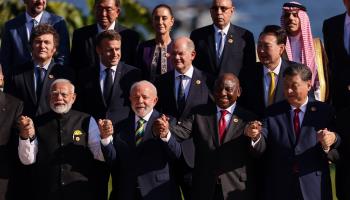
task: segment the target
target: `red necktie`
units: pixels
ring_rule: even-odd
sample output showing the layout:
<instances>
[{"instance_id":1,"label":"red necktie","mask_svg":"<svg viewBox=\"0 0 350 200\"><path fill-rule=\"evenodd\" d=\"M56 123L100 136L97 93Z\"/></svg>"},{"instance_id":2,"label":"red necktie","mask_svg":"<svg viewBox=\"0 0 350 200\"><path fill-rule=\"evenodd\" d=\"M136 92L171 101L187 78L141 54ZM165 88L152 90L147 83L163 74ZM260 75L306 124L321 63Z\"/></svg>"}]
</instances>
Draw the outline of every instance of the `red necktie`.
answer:
<instances>
[{"instance_id":1,"label":"red necktie","mask_svg":"<svg viewBox=\"0 0 350 200\"><path fill-rule=\"evenodd\" d=\"M296 138L297 140L300 134L300 127L299 112L302 111L298 108L297 107L294 111L293 123L295 136L296 136Z\"/></svg>"},{"instance_id":2,"label":"red necktie","mask_svg":"<svg viewBox=\"0 0 350 200\"><path fill-rule=\"evenodd\" d=\"M226 110L220 110L221 114L221 116L219 120L219 138L220 144L222 144L224 136L226 131L225 132L226 128L226 122L225 117L228 113L228 111Z\"/></svg>"}]
</instances>

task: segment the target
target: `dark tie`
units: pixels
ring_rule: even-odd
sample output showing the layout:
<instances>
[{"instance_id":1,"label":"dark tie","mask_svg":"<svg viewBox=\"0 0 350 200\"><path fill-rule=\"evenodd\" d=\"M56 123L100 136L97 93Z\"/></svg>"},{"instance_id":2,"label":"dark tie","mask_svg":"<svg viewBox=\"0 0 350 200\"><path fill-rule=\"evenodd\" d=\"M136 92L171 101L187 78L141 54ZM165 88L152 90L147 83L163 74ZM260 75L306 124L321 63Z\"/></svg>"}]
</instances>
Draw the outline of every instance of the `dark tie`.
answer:
<instances>
[{"instance_id":1,"label":"dark tie","mask_svg":"<svg viewBox=\"0 0 350 200\"><path fill-rule=\"evenodd\" d=\"M293 123L294 131L296 139L298 139L300 134L300 123L299 114L301 110L298 108L297 107L294 111Z\"/></svg>"},{"instance_id":2,"label":"dark tie","mask_svg":"<svg viewBox=\"0 0 350 200\"><path fill-rule=\"evenodd\" d=\"M36 68L37 70L37 77L36 82L37 80L36 89L37 101L39 101L42 89L42 87L46 73L46 69L42 67L38 67Z\"/></svg>"},{"instance_id":3,"label":"dark tie","mask_svg":"<svg viewBox=\"0 0 350 200\"><path fill-rule=\"evenodd\" d=\"M104 98L106 104L109 105L112 91L113 83L112 73L112 69L110 68L106 68L105 70L106 74L104 84L104 88L103 92Z\"/></svg>"},{"instance_id":4,"label":"dark tie","mask_svg":"<svg viewBox=\"0 0 350 200\"><path fill-rule=\"evenodd\" d=\"M135 138L136 146L137 146L141 143L142 139L142 138L144 135L144 127L146 120L145 120L141 118L137 121L137 127L135 133Z\"/></svg>"},{"instance_id":5,"label":"dark tie","mask_svg":"<svg viewBox=\"0 0 350 200\"><path fill-rule=\"evenodd\" d=\"M225 117L228 113L228 111L226 110L220 110L221 114L219 121L219 139L221 145L222 143L225 135L226 129L226 122Z\"/></svg>"},{"instance_id":6,"label":"dark tie","mask_svg":"<svg viewBox=\"0 0 350 200\"><path fill-rule=\"evenodd\" d=\"M185 106L185 90L182 83L185 76L186 75L180 75L178 76L179 78L178 93L177 97L178 113L182 113Z\"/></svg>"},{"instance_id":7,"label":"dark tie","mask_svg":"<svg viewBox=\"0 0 350 200\"><path fill-rule=\"evenodd\" d=\"M37 21L34 19L33 19L29 22L31 22L31 29L29 35L29 40L31 35L31 34L34 30L34 29L37 25Z\"/></svg>"}]
</instances>

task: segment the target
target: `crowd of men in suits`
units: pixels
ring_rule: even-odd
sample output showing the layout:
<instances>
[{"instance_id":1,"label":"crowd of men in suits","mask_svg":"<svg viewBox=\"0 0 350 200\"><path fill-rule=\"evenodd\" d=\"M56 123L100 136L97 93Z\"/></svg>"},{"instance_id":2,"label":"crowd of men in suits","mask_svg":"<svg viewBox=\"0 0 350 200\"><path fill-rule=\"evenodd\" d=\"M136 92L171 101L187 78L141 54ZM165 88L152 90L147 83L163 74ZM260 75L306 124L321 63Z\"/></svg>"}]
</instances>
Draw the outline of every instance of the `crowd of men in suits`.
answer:
<instances>
[{"instance_id":1,"label":"crowd of men in suits","mask_svg":"<svg viewBox=\"0 0 350 200\"><path fill-rule=\"evenodd\" d=\"M26 11L7 22L2 35L0 58L0 120L0 199L61 200L78 199L97 200L178 200L229 200L233 199L256 200L331 200L332 196L329 162L336 163L336 179L337 197L341 200L350 200L348 185L350 181L350 142L348 120L350 112L350 0L343 0L347 12L324 21L323 31L326 53L330 64L322 62L325 57L315 51L319 43L312 38L310 23L304 6L297 2L284 3L281 20L282 26L266 25L258 37L256 51L253 33L233 24L231 20L236 8L232 0L213 0L210 9L213 24L192 31L190 37L183 36L172 40L167 59L173 68L153 79L143 80L149 74L143 74L137 52L140 38L138 33L117 23L121 7L120 0L95 0L93 9L97 23L74 30L71 49L66 25L63 18L45 11L47 0L24 0ZM112 191L108 196L108 182L112 178ZM167 5L162 4L156 7L170 9ZM159 24L167 20L159 16ZM153 62L163 62L160 57Z\"/></svg>"}]
</instances>

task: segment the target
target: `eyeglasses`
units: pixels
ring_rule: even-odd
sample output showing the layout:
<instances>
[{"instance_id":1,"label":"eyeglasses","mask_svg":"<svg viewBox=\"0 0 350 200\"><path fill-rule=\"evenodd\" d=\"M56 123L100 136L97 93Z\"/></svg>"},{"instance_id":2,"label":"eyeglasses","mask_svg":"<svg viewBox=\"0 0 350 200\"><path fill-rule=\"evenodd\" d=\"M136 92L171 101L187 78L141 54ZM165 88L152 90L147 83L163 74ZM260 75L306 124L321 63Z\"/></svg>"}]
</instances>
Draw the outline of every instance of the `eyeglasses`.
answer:
<instances>
[{"instance_id":1,"label":"eyeglasses","mask_svg":"<svg viewBox=\"0 0 350 200\"><path fill-rule=\"evenodd\" d=\"M218 12L220 10L223 12L225 12L233 7L219 6L212 6L210 9L215 12Z\"/></svg>"}]
</instances>

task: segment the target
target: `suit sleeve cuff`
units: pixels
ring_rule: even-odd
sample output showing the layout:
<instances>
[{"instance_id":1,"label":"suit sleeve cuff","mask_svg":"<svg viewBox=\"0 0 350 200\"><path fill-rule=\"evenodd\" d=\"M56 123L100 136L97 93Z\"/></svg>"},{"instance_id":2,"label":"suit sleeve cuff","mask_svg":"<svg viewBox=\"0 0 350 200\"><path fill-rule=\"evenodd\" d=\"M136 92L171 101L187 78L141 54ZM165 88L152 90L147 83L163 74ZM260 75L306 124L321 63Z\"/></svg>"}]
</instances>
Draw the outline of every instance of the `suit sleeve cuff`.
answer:
<instances>
[{"instance_id":1,"label":"suit sleeve cuff","mask_svg":"<svg viewBox=\"0 0 350 200\"><path fill-rule=\"evenodd\" d=\"M103 146L108 146L109 143L112 143L113 139L113 136L109 135L111 136L106 137L108 138L101 139L101 142Z\"/></svg>"},{"instance_id":2,"label":"suit sleeve cuff","mask_svg":"<svg viewBox=\"0 0 350 200\"><path fill-rule=\"evenodd\" d=\"M171 136L171 132L169 131L166 138L162 138L160 139L164 142L168 142L169 141Z\"/></svg>"}]
</instances>

